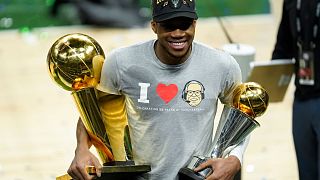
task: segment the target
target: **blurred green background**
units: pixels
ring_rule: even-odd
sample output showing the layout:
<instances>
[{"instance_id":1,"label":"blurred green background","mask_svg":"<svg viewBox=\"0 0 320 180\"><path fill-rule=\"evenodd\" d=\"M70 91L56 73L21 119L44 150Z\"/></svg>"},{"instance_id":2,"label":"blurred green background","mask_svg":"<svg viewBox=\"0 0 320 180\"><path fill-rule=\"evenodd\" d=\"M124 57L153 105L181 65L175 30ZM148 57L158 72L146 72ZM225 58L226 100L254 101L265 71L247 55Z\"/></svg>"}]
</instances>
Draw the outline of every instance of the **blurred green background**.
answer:
<instances>
[{"instance_id":1,"label":"blurred green background","mask_svg":"<svg viewBox=\"0 0 320 180\"><path fill-rule=\"evenodd\" d=\"M200 17L224 16L238 15L259 14L263 14L270 13L270 5L269 0L197 0L197 11ZM150 0L140 0L140 5L144 7L149 7L150 5Z\"/></svg>"},{"instance_id":2,"label":"blurred green background","mask_svg":"<svg viewBox=\"0 0 320 180\"><path fill-rule=\"evenodd\" d=\"M53 4L55 3L55 0L0 0L0 30L11 29L18 29L22 31L27 31L32 28L37 27L42 27L55 26L81 24L78 20L74 19L75 14L73 9L67 7L62 11L65 11L64 16L52 16L51 12ZM254 14L265 14L270 13L270 5L268 0L198 0L197 3L197 10L200 17L225 16L243 15ZM146 9L148 9L150 4L150 0L139 0L139 7Z\"/></svg>"}]
</instances>

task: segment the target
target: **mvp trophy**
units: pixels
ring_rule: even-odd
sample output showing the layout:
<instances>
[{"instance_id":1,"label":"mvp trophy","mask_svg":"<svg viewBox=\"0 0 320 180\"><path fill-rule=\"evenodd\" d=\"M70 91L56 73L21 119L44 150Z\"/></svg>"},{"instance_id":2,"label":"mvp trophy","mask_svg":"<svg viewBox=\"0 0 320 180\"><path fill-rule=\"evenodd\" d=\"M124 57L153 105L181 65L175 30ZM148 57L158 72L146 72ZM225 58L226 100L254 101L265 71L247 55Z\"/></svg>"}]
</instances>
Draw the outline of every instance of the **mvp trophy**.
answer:
<instances>
[{"instance_id":1,"label":"mvp trophy","mask_svg":"<svg viewBox=\"0 0 320 180\"><path fill-rule=\"evenodd\" d=\"M194 156L188 166L180 169L179 174L180 180L203 180L207 176L212 173L212 168L207 168L199 172L194 172L193 170L208 159L211 158L224 158L254 130L255 128L261 126L254 118L262 115L266 110L268 105L269 97L266 91L258 84L254 82L247 82L239 85L234 91L233 96L233 100L232 105L225 105L221 115L219 124L217 128L211 150L207 154L203 155Z\"/></svg>"},{"instance_id":2,"label":"mvp trophy","mask_svg":"<svg viewBox=\"0 0 320 180\"><path fill-rule=\"evenodd\" d=\"M151 171L150 165L135 165L133 160L132 149L125 107L125 101L123 96L106 94L98 98L98 94L95 87L99 82L101 69L105 56L100 45L90 36L78 33L66 35L60 38L53 44L48 53L47 60L50 75L55 82L64 89L71 92L80 114L81 119L92 142L95 147L100 158L103 164L102 173L100 179L110 179L119 180L131 178L137 175ZM95 174L95 167L87 167L88 173ZM72 179L67 174L56 179Z\"/></svg>"}]
</instances>

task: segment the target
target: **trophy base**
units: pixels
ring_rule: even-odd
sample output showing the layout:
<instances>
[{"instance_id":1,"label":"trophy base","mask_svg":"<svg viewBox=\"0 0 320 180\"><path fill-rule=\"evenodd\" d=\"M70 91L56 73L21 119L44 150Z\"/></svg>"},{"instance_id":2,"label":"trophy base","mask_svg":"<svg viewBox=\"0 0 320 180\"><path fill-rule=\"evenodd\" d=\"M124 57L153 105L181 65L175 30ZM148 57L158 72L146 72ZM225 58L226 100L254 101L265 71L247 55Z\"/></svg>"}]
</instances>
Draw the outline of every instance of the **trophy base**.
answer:
<instances>
[{"instance_id":1,"label":"trophy base","mask_svg":"<svg viewBox=\"0 0 320 180\"><path fill-rule=\"evenodd\" d=\"M144 173L151 171L151 169L150 165L134 165L134 163L130 163L130 161L126 161L124 162L114 162L111 164L104 164L101 171L101 177L98 177L95 179L100 180L110 180L108 179L117 180L122 180L135 179L135 177ZM87 170L89 174L94 175L96 174L96 169L93 167L88 167Z\"/></svg>"},{"instance_id":2,"label":"trophy base","mask_svg":"<svg viewBox=\"0 0 320 180\"><path fill-rule=\"evenodd\" d=\"M204 180L205 178L201 175L188 168L181 168L179 171L179 180Z\"/></svg>"},{"instance_id":3,"label":"trophy base","mask_svg":"<svg viewBox=\"0 0 320 180\"><path fill-rule=\"evenodd\" d=\"M101 180L111 180L109 179L116 180L126 180L130 179L135 180L138 176L148 172L152 170L151 169L150 165L134 165L133 161L119 161L117 162L113 162L105 163L102 168L101 173L101 177L97 177L94 179ZM94 166L90 166L86 168L87 172L91 175L96 175L96 170ZM57 179L55 180L72 180L71 176L67 174L55 178Z\"/></svg>"}]
</instances>

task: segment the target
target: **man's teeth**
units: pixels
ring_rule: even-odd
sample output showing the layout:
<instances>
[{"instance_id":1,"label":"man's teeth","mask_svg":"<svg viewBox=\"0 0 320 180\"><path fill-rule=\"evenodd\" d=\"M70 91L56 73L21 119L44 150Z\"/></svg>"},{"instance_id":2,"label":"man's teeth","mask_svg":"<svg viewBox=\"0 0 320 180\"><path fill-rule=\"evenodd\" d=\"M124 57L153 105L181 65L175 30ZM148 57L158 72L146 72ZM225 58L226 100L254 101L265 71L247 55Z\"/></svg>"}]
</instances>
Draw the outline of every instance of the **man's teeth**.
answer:
<instances>
[{"instance_id":1,"label":"man's teeth","mask_svg":"<svg viewBox=\"0 0 320 180\"><path fill-rule=\"evenodd\" d=\"M179 43L176 42L171 43L176 46L184 45L183 44L183 42L177 42Z\"/></svg>"}]
</instances>

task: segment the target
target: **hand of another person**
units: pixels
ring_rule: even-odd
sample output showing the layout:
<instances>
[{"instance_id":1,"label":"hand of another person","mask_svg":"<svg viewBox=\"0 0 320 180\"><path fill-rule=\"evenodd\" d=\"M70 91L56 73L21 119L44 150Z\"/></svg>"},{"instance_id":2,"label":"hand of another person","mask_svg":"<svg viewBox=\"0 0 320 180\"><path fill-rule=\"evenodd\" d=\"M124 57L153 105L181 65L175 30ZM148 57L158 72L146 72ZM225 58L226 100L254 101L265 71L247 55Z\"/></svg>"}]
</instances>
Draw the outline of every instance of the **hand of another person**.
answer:
<instances>
[{"instance_id":1,"label":"hand of another person","mask_svg":"<svg viewBox=\"0 0 320 180\"><path fill-rule=\"evenodd\" d=\"M239 160L236 156L230 156L226 158L224 158L208 159L207 161L201 164L196 168L193 170L197 172L209 167L213 169L213 172L205 178L207 179L205 180L233 180L234 177L236 173L240 170L241 164Z\"/></svg>"},{"instance_id":2,"label":"hand of another person","mask_svg":"<svg viewBox=\"0 0 320 180\"><path fill-rule=\"evenodd\" d=\"M96 176L94 175L89 175L85 168L88 166L94 166L96 169L96 173L99 178L101 175L101 170L102 166L96 156L91 153L89 149L78 150L78 148L75 153L75 156L67 172L73 179L78 180L78 179L83 180L90 180L94 178Z\"/></svg>"}]
</instances>

